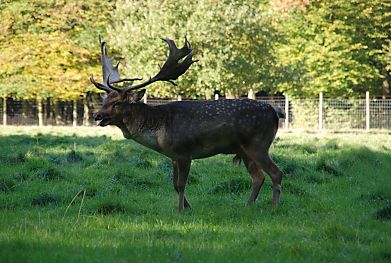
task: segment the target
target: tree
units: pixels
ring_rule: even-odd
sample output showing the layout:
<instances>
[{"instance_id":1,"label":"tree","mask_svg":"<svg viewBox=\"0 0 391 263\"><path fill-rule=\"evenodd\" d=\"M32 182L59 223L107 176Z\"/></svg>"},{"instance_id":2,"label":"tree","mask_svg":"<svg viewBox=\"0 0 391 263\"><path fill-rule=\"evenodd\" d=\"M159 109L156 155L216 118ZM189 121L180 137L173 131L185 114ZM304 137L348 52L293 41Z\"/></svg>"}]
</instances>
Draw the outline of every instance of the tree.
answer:
<instances>
[{"instance_id":1,"label":"tree","mask_svg":"<svg viewBox=\"0 0 391 263\"><path fill-rule=\"evenodd\" d=\"M0 60L0 92L2 96L11 96L19 98L36 98L41 99L49 97L54 97L60 99L71 100L79 97L92 87L88 81L88 73L99 70L99 49L92 48L92 36L97 36L97 32L105 28L110 7L109 3L96 3L90 0L81 2L73 1L33 0L31 1L9 1L1 11L0 46L2 53ZM97 37L93 41L95 45Z\"/></svg>"},{"instance_id":2,"label":"tree","mask_svg":"<svg viewBox=\"0 0 391 263\"><path fill-rule=\"evenodd\" d=\"M277 10L275 23L284 40L278 43L276 50L277 63L276 72L277 86L279 90L295 95L305 96L317 94L321 91L331 96L362 94L365 90L369 90L373 93L377 94L381 93L382 82L389 83L390 75L390 31L391 21L386 18L391 16L391 4L381 0L371 1L358 0L352 1L337 0L333 1L327 1L313 0L307 6L298 8L293 6L287 11Z\"/></svg>"},{"instance_id":3,"label":"tree","mask_svg":"<svg viewBox=\"0 0 391 263\"><path fill-rule=\"evenodd\" d=\"M161 97L171 97L181 92L190 97L211 98L215 91L236 96L243 95L249 90L271 92L283 92L299 96L310 96L323 92L330 96L341 96L361 94L367 89L373 94L390 95L391 47L391 2L382 0L336 0L332 1L320 0L249 0L218 1L212 0L189 1L181 0L156 1L150 0L84 1L44 0L18 1L6 0L1 3L0 38L0 96L9 97L42 99L50 97L63 100L73 100L91 91L97 92L88 81L88 74L101 72L99 61L100 53L97 37L100 31L108 41L110 52L122 63L121 74L131 77L148 77L158 71L157 63L163 64L167 48L164 43L159 41L159 37L172 37L180 46L185 35L193 45L196 59L200 60L180 79L178 88L162 82L149 88L149 94Z\"/></svg>"},{"instance_id":4,"label":"tree","mask_svg":"<svg viewBox=\"0 0 391 263\"><path fill-rule=\"evenodd\" d=\"M159 37L167 36L176 40L178 44L182 42L182 37L187 36L195 49L195 55L200 61L193 66L185 76L181 77L179 88L164 84L157 84L148 90L155 96L172 96L181 92L190 97L203 97L210 98L216 90L226 93L230 92L237 96L246 92L251 88L257 89L268 87L267 72L271 65L271 42L272 34L268 17L261 15L260 1L222 1L204 0L193 2L182 0L161 2L152 0L134 1L119 0L116 5L112 26L108 32L109 41L119 54L128 57L124 62L124 74L129 77L142 76L146 78L157 71L157 62L162 63L165 56L166 46L158 41Z\"/></svg>"}]
</instances>

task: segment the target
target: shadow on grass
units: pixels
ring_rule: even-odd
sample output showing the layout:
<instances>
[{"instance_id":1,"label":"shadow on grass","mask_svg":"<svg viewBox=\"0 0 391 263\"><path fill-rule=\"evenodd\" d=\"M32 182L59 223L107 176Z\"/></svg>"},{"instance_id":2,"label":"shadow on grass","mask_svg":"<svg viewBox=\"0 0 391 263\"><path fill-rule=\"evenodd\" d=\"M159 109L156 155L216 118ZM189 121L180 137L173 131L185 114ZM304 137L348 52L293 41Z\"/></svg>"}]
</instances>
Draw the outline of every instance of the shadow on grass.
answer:
<instances>
[{"instance_id":1,"label":"shadow on grass","mask_svg":"<svg viewBox=\"0 0 391 263\"><path fill-rule=\"evenodd\" d=\"M377 219L384 220L391 220L391 202L389 203L384 207L378 210L376 214Z\"/></svg>"},{"instance_id":2,"label":"shadow on grass","mask_svg":"<svg viewBox=\"0 0 391 263\"><path fill-rule=\"evenodd\" d=\"M83 161L83 155L91 154L91 150L109 151L112 155L113 159L122 159L127 158L126 154L131 150L137 149L142 157L143 157L151 153L150 151L141 151L141 148L124 140L119 141L115 141L106 136L84 136L80 137L76 136L64 136L42 135L38 136L18 135L13 135L9 136L0 136L0 146L2 150L0 153L0 161L7 164L20 164L26 162L29 155L40 156L48 156L53 158L50 160L55 162L58 159L71 163ZM55 152L61 152L61 154L47 153L54 149L58 150Z\"/></svg>"}]
</instances>

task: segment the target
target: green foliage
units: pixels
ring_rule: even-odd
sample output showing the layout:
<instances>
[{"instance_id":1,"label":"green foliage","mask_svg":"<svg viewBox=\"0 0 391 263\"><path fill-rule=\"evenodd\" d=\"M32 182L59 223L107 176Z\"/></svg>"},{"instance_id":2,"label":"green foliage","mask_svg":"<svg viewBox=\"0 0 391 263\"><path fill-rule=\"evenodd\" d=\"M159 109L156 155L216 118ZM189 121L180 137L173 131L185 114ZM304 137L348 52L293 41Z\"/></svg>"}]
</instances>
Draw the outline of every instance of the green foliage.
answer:
<instances>
[{"instance_id":1,"label":"green foliage","mask_svg":"<svg viewBox=\"0 0 391 263\"><path fill-rule=\"evenodd\" d=\"M79 128L75 131L64 128L39 128L6 127L0 130L0 262L99 262L103 261L116 262L124 261L141 262L253 262L261 259L268 262L293 262L388 261L391 242L390 214L391 190L391 142L388 134L336 134L330 135L280 133L271 150L272 156L285 173L282 184L282 204L277 210L271 206L272 192L271 181L268 175L256 204L251 207L244 206L251 191L251 180L243 164L236 168L232 164L232 156L219 156L193 161L189 175L197 179L197 183L187 184L186 193L194 209L178 216L177 207L178 195L172 187L170 161L161 155L128 140L124 140L120 131L115 129ZM53 180L45 180L37 174L51 167L64 176Z\"/></svg>"},{"instance_id":2,"label":"green foliage","mask_svg":"<svg viewBox=\"0 0 391 263\"><path fill-rule=\"evenodd\" d=\"M0 96L12 96L20 98L40 98L55 97L61 99L73 99L82 95L89 89L88 74L99 69L99 51L95 44L98 31L104 31L104 27L109 20L107 19L111 5L111 3L91 1L68 1L35 0L31 1L10 1L0 12L2 18L0 29L0 48L2 52L0 59Z\"/></svg>"},{"instance_id":3,"label":"green foliage","mask_svg":"<svg viewBox=\"0 0 391 263\"><path fill-rule=\"evenodd\" d=\"M279 90L298 96L317 95L320 91L331 96L351 95L355 93L362 94L366 89L375 94L381 94L382 83L384 79L390 82L390 30L391 3L384 1L367 1L363 0L347 1L342 0L332 1L312 1L303 9L291 9L289 13L277 12L276 26L284 41L277 43L276 53L278 64L276 68Z\"/></svg>"},{"instance_id":4,"label":"green foliage","mask_svg":"<svg viewBox=\"0 0 391 263\"><path fill-rule=\"evenodd\" d=\"M157 84L149 90L152 95L159 96L172 96L181 92L190 97L212 97L214 92L218 90L224 93L231 92L237 96L247 92L249 88L259 89L268 87L262 81L267 74L272 48L271 41L273 37L269 19L259 10L259 1L217 1L206 0L191 2L182 0L176 1L133 1L119 0L116 5L112 26L108 33L109 39L120 53L130 59L125 61L125 75L130 76L142 76L146 78L157 72L158 68L156 64L164 62L167 47L158 38L167 36L175 39L178 45L182 45L184 36L188 37L195 50L195 58L201 60L190 68L188 73L181 77L180 84L178 88L165 84Z\"/></svg>"},{"instance_id":5,"label":"green foliage","mask_svg":"<svg viewBox=\"0 0 391 263\"><path fill-rule=\"evenodd\" d=\"M368 89L373 94L390 94L391 48L390 32L391 2L381 0L355 0L349 1L297 0L288 2L279 0L223 1L204 0L191 2L183 0L155 1L149 0L75 1L34 0L30 1L9 0L1 2L0 15L0 96L43 99L49 97L68 100L74 99L90 91L97 91L88 81L88 74L100 75L99 50L97 40L98 32L102 33L109 42L111 51L116 59L123 62L122 74L131 77L142 77L147 78L156 73L158 65L164 62L167 48L163 42L159 42L159 37L171 37L181 45L184 37L188 37L194 48L195 57L200 60L178 81L179 87L164 83L158 83L149 88L149 93L154 96L169 97L182 93L189 97L211 98L215 91L234 96L245 95L249 89L271 93L282 92L295 96L313 96L322 91L329 96L344 96L361 94Z\"/></svg>"},{"instance_id":6,"label":"green foliage","mask_svg":"<svg viewBox=\"0 0 391 263\"><path fill-rule=\"evenodd\" d=\"M290 101L292 109L292 114L293 118L292 123L293 128L315 129L314 124L315 126L318 122L318 113L319 109L318 102L314 100L310 99L295 99Z\"/></svg>"}]
</instances>

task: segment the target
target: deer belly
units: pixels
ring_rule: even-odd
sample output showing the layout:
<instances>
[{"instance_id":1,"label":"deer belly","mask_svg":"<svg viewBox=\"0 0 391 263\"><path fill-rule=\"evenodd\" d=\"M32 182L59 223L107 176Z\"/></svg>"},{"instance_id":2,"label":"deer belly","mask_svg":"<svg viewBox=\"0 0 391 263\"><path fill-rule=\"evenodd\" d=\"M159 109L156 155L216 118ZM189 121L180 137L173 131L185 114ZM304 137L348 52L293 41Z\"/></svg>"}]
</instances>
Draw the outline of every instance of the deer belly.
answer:
<instances>
[{"instance_id":1,"label":"deer belly","mask_svg":"<svg viewBox=\"0 0 391 263\"><path fill-rule=\"evenodd\" d=\"M187 156L193 159L199 159L209 157L220 153L227 154L232 154L240 152L240 137L237 130L230 127L223 123L213 123L206 128L204 127L191 127L194 129L186 130L181 130L177 138L172 139L172 151L179 156Z\"/></svg>"},{"instance_id":2,"label":"deer belly","mask_svg":"<svg viewBox=\"0 0 391 263\"><path fill-rule=\"evenodd\" d=\"M206 141L204 137L202 140L192 140L185 142L183 142L175 147L173 150L177 155L182 156L187 156L192 159L199 159L209 157L220 153L227 154L231 154L236 153L240 150L239 144L225 140L213 139L215 140L207 140Z\"/></svg>"},{"instance_id":3,"label":"deer belly","mask_svg":"<svg viewBox=\"0 0 391 263\"><path fill-rule=\"evenodd\" d=\"M238 152L238 147L237 147L233 145L232 146L218 147L215 146L211 147L206 147L198 149L194 149L196 150L192 152L192 159L198 159L210 157L219 154L234 154Z\"/></svg>"}]
</instances>

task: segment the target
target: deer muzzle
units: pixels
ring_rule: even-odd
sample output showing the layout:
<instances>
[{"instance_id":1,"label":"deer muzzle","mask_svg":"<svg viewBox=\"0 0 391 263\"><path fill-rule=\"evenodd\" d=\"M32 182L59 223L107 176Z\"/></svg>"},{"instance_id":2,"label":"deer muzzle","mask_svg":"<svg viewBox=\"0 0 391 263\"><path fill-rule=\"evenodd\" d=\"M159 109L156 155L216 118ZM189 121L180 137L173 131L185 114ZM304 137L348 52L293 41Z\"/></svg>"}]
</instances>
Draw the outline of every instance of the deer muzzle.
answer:
<instances>
[{"instance_id":1,"label":"deer muzzle","mask_svg":"<svg viewBox=\"0 0 391 263\"><path fill-rule=\"evenodd\" d=\"M101 112L96 112L93 116L95 121L99 123L96 124L99 126L106 126L110 124L111 124L111 118L106 117L105 118Z\"/></svg>"}]
</instances>

